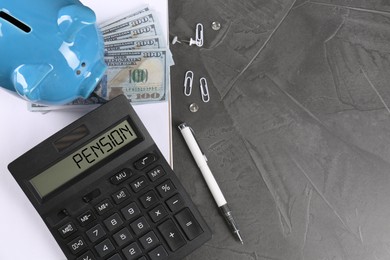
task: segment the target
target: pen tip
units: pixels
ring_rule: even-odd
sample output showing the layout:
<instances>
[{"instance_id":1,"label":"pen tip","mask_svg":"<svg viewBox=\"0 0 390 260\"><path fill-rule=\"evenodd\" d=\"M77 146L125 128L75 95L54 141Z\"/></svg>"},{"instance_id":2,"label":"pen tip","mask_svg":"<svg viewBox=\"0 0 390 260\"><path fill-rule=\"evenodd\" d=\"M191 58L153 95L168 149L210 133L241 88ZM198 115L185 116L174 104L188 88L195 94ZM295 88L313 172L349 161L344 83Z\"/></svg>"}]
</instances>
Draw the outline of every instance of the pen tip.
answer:
<instances>
[{"instance_id":1,"label":"pen tip","mask_svg":"<svg viewBox=\"0 0 390 260\"><path fill-rule=\"evenodd\" d=\"M237 236L242 245L244 244L244 243L240 234L237 229L236 234Z\"/></svg>"}]
</instances>

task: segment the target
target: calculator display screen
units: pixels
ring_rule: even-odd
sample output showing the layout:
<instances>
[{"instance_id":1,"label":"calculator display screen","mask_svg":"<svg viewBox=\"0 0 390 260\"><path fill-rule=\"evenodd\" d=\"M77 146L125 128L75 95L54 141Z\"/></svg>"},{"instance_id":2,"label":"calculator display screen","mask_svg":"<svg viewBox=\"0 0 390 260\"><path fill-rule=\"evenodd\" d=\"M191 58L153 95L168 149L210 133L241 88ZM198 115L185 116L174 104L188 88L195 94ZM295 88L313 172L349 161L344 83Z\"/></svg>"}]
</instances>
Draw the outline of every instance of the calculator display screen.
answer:
<instances>
[{"instance_id":1,"label":"calculator display screen","mask_svg":"<svg viewBox=\"0 0 390 260\"><path fill-rule=\"evenodd\" d=\"M90 168L117 151L128 144L137 139L136 133L127 120L125 120L100 135L63 159L46 170L32 178L30 182L41 197L42 198L48 194Z\"/></svg>"}]
</instances>

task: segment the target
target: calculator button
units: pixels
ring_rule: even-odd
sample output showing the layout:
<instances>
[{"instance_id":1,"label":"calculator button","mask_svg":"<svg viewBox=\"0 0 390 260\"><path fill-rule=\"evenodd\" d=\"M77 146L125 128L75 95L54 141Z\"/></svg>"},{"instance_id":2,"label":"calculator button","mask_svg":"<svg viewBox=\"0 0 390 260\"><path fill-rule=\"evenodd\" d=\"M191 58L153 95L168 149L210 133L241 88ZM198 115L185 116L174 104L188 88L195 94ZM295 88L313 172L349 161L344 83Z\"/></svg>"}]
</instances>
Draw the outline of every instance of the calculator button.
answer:
<instances>
[{"instance_id":1,"label":"calculator button","mask_svg":"<svg viewBox=\"0 0 390 260\"><path fill-rule=\"evenodd\" d=\"M172 182L170 180L166 180L168 181L165 181L159 185L158 184L157 188L156 188L161 197L166 197L171 195L176 192L175 191L176 189Z\"/></svg>"},{"instance_id":2,"label":"calculator button","mask_svg":"<svg viewBox=\"0 0 390 260\"><path fill-rule=\"evenodd\" d=\"M81 226L85 226L89 224L95 220L96 218L92 212L93 211L89 210L88 211L80 215L77 219Z\"/></svg>"},{"instance_id":3,"label":"calculator button","mask_svg":"<svg viewBox=\"0 0 390 260\"><path fill-rule=\"evenodd\" d=\"M107 239L103 241L95 246L95 249L100 257L103 257L107 255L113 251L115 250L115 248L109 239Z\"/></svg>"},{"instance_id":4,"label":"calculator button","mask_svg":"<svg viewBox=\"0 0 390 260\"><path fill-rule=\"evenodd\" d=\"M161 204L159 205L150 211L149 210L149 214L153 222L157 222L161 220L163 218L168 215L168 214L163 205Z\"/></svg>"},{"instance_id":5,"label":"calculator button","mask_svg":"<svg viewBox=\"0 0 390 260\"><path fill-rule=\"evenodd\" d=\"M106 233L103 228L100 224L98 224L96 225L87 231L86 232L86 233L88 237L91 242L95 242L106 235Z\"/></svg>"},{"instance_id":6,"label":"calculator button","mask_svg":"<svg viewBox=\"0 0 390 260\"><path fill-rule=\"evenodd\" d=\"M116 213L114 214L108 218L104 220L104 223L108 230L111 231L112 231L118 228L123 224L123 220L121 218L118 213Z\"/></svg>"},{"instance_id":7,"label":"calculator button","mask_svg":"<svg viewBox=\"0 0 390 260\"><path fill-rule=\"evenodd\" d=\"M116 185L121 183L127 179L131 177L132 173L129 168L124 168L126 169L123 169L111 177L110 180L111 183Z\"/></svg>"},{"instance_id":8,"label":"calculator button","mask_svg":"<svg viewBox=\"0 0 390 260\"><path fill-rule=\"evenodd\" d=\"M107 199L103 201L96 205L95 208L96 210L99 215L102 215L108 211L112 208L113 208L113 206L111 202Z\"/></svg>"},{"instance_id":9,"label":"calculator button","mask_svg":"<svg viewBox=\"0 0 390 260\"><path fill-rule=\"evenodd\" d=\"M147 174L150 180L154 182L155 181L161 177L166 174L162 167L163 166L159 166L154 169L148 172Z\"/></svg>"},{"instance_id":10,"label":"calculator button","mask_svg":"<svg viewBox=\"0 0 390 260\"><path fill-rule=\"evenodd\" d=\"M76 254L80 252L87 247L87 245L83 238L79 236L80 237L78 237L74 239L70 242L67 244L72 253L72 254Z\"/></svg>"},{"instance_id":11,"label":"calculator button","mask_svg":"<svg viewBox=\"0 0 390 260\"><path fill-rule=\"evenodd\" d=\"M81 256L76 259L78 260L97 260L97 258L93 255L91 251L88 251L82 255Z\"/></svg>"},{"instance_id":12,"label":"calculator button","mask_svg":"<svg viewBox=\"0 0 390 260\"><path fill-rule=\"evenodd\" d=\"M159 241L154 232L152 231L149 232L140 238L139 239L140 242L142 246L145 250L147 250L153 247L159 243Z\"/></svg>"},{"instance_id":13,"label":"calculator button","mask_svg":"<svg viewBox=\"0 0 390 260\"><path fill-rule=\"evenodd\" d=\"M122 203L124 201L130 197L130 195L128 191L126 191L128 190L124 188L120 190L112 195L112 197L115 203L118 204Z\"/></svg>"},{"instance_id":14,"label":"calculator button","mask_svg":"<svg viewBox=\"0 0 390 260\"><path fill-rule=\"evenodd\" d=\"M190 241L191 240L192 240L204 232L188 208L186 208L174 216Z\"/></svg>"},{"instance_id":15,"label":"calculator button","mask_svg":"<svg viewBox=\"0 0 390 260\"><path fill-rule=\"evenodd\" d=\"M129 228L123 228L123 229L113 235L113 237L115 241L118 246L121 246L128 242L132 239L132 235L131 235L129 230L127 229Z\"/></svg>"},{"instance_id":16,"label":"calculator button","mask_svg":"<svg viewBox=\"0 0 390 260\"><path fill-rule=\"evenodd\" d=\"M138 219L130 224L131 227L136 235L139 235L143 233L149 229L150 227L150 226L144 217L142 217Z\"/></svg>"},{"instance_id":17,"label":"calculator button","mask_svg":"<svg viewBox=\"0 0 390 260\"><path fill-rule=\"evenodd\" d=\"M145 168L153 163L157 160L157 158L155 154L148 154L146 155L134 163L134 167L138 170L141 170Z\"/></svg>"},{"instance_id":18,"label":"calculator button","mask_svg":"<svg viewBox=\"0 0 390 260\"><path fill-rule=\"evenodd\" d=\"M118 254L116 254L111 257L106 260L123 260L123 258Z\"/></svg>"},{"instance_id":19,"label":"calculator button","mask_svg":"<svg viewBox=\"0 0 390 260\"><path fill-rule=\"evenodd\" d=\"M75 225L71 222L68 223L59 228L58 231L63 238L69 237L72 234L77 231L77 229Z\"/></svg>"},{"instance_id":20,"label":"calculator button","mask_svg":"<svg viewBox=\"0 0 390 260\"><path fill-rule=\"evenodd\" d=\"M139 260L147 260L145 256L141 256L143 257L136 259Z\"/></svg>"},{"instance_id":21,"label":"calculator button","mask_svg":"<svg viewBox=\"0 0 390 260\"><path fill-rule=\"evenodd\" d=\"M162 224L158 226L158 229L172 251L175 251L186 244L186 242L179 230L171 219L169 219Z\"/></svg>"},{"instance_id":22,"label":"calculator button","mask_svg":"<svg viewBox=\"0 0 390 260\"><path fill-rule=\"evenodd\" d=\"M137 203L133 202L131 203L125 207L121 209L121 211L126 220L129 220L134 218L140 215L141 214L140 210L136 204Z\"/></svg>"},{"instance_id":23,"label":"calculator button","mask_svg":"<svg viewBox=\"0 0 390 260\"><path fill-rule=\"evenodd\" d=\"M177 211L183 207L185 203L184 202L183 198L179 195L181 194L176 194L166 201L166 203L169 209L173 212Z\"/></svg>"},{"instance_id":24,"label":"calculator button","mask_svg":"<svg viewBox=\"0 0 390 260\"><path fill-rule=\"evenodd\" d=\"M167 259L168 255L167 250L166 252L165 248L161 245L159 246L148 253L149 256L151 260L158 260Z\"/></svg>"},{"instance_id":25,"label":"calculator button","mask_svg":"<svg viewBox=\"0 0 390 260\"><path fill-rule=\"evenodd\" d=\"M137 244L138 243L134 242L133 243L123 249L122 251L125 256L127 260L133 260L138 258L142 253L141 249L140 248Z\"/></svg>"},{"instance_id":26,"label":"calculator button","mask_svg":"<svg viewBox=\"0 0 390 260\"><path fill-rule=\"evenodd\" d=\"M88 203L99 196L100 196L101 192L99 189L96 189L83 196L83 198L82 198L84 202Z\"/></svg>"},{"instance_id":27,"label":"calculator button","mask_svg":"<svg viewBox=\"0 0 390 260\"><path fill-rule=\"evenodd\" d=\"M148 208L152 205L158 201L158 199L156 193L152 190L150 190L150 191L143 195L139 198L144 208Z\"/></svg>"},{"instance_id":28,"label":"calculator button","mask_svg":"<svg viewBox=\"0 0 390 260\"><path fill-rule=\"evenodd\" d=\"M148 183L145 177L143 176L139 178L138 179L131 183L130 184L131 187L134 192L137 192L144 188L148 185Z\"/></svg>"}]
</instances>

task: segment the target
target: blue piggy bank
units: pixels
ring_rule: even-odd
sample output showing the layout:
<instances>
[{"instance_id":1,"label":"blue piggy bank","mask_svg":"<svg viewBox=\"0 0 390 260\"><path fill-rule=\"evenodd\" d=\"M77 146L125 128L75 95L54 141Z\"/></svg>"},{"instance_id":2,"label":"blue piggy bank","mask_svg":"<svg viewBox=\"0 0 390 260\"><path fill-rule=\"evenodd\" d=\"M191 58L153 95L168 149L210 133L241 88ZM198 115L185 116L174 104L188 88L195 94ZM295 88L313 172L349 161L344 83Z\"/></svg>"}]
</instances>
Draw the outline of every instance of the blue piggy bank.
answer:
<instances>
[{"instance_id":1,"label":"blue piggy bank","mask_svg":"<svg viewBox=\"0 0 390 260\"><path fill-rule=\"evenodd\" d=\"M49 105L58 105L67 103L79 98L87 98L93 91L104 74L106 67L104 60L104 43L100 32L96 25L96 17L94 12L77 0L0 0L0 86L16 92L25 99L37 103Z\"/></svg>"}]
</instances>

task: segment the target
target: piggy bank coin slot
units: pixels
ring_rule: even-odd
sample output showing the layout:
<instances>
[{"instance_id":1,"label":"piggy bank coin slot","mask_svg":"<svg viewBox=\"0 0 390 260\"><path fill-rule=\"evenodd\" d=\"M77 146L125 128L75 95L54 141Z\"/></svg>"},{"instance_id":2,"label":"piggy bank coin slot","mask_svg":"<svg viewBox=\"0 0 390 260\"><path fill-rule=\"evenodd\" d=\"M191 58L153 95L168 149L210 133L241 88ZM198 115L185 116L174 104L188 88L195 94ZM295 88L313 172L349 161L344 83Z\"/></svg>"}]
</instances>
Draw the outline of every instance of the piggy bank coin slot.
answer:
<instances>
[{"instance_id":1,"label":"piggy bank coin slot","mask_svg":"<svg viewBox=\"0 0 390 260\"><path fill-rule=\"evenodd\" d=\"M4 19L5 20L18 28L23 31L27 33L29 33L31 30L31 28L27 25L21 21L10 15L2 11L0 11L0 18Z\"/></svg>"}]
</instances>

